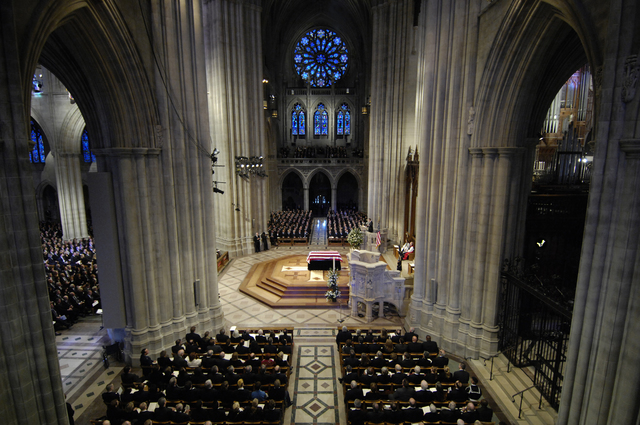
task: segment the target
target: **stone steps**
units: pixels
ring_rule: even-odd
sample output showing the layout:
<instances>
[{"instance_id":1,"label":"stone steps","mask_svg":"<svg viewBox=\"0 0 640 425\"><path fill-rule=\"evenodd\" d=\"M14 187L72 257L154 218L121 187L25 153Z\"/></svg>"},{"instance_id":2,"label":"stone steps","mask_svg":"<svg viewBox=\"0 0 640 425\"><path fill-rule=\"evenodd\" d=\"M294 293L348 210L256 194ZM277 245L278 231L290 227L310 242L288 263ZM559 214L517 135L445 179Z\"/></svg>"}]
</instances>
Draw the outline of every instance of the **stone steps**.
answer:
<instances>
[{"instance_id":1,"label":"stone steps","mask_svg":"<svg viewBox=\"0 0 640 425\"><path fill-rule=\"evenodd\" d=\"M540 409L540 392L535 388L530 389L512 398L515 394L533 385L533 381L525 371L512 365L507 373L508 361L502 354L493 359L493 379L489 381L491 369L491 361L477 360L470 360L471 367L478 376L486 390L491 394L511 423L521 425L552 425L556 423L557 413L542 397L542 405ZM522 396L522 410L518 420L519 409Z\"/></svg>"}]
</instances>

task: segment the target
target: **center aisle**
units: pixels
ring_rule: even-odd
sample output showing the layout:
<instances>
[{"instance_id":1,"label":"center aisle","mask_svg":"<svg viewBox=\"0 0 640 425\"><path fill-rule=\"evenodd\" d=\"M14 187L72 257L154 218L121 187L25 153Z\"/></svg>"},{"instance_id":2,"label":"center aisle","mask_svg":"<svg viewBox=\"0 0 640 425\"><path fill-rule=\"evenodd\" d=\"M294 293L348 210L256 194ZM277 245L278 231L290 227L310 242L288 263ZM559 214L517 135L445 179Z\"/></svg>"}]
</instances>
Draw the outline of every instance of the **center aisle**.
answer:
<instances>
[{"instance_id":1,"label":"center aisle","mask_svg":"<svg viewBox=\"0 0 640 425\"><path fill-rule=\"evenodd\" d=\"M315 218L312 223L310 239L309 246L318 246L327 247L327 218Z\"/></svg>"},{"instance_id":2,"label":"center aisle","mask_svg":"<svg viewBox=\"0 0 640 425\"><path fill-rule=\"evenodd\" d=\"M338 327L309 327L311 328L296 329L294 333L296 355L292 357L294 362L290 379L291 383L290 388L293 406L285 412L284 424L329 424L346 423L342 386L337 382L340 373L339 360L335 340Z\"/></svg>"}]
</instances>

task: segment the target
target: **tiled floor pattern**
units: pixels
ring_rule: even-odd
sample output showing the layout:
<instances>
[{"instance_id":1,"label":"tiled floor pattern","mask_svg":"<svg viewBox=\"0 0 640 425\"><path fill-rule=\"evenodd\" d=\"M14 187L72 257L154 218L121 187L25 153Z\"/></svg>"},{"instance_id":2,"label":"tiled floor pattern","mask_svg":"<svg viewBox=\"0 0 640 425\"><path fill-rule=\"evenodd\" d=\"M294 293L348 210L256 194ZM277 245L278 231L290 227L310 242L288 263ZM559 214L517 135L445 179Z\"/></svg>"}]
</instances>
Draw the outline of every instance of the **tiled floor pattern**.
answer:
<instances>
[{"instance_id":1,"label":"tiled floor pattern","mask_svg":"<svg viewBox=\"0 0 640 425\"><path fill-rule=\"evenodd\" d=\"M64 392L75 411L75 417L79 418L96 400L102 404L100 397L106 385L118 375L123 366L112 365L106 370L102 360L103 345L110 344L106 329L101 329L101 316L91 316L83 319L69 330L56 337L57 349Z\"/></svg>"}]
</instances>

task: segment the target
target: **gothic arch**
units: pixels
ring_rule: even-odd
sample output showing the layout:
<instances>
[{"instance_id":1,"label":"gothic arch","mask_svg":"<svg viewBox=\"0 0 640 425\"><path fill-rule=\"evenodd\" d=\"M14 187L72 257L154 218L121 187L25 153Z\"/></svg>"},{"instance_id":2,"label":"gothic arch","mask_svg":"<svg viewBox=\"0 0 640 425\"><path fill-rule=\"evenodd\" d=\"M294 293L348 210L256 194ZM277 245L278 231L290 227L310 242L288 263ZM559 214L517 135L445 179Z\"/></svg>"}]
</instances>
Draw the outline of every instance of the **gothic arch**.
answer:
<instances>
[{"instance_id":1,"label":"gothic arch","mask_svg":"<svg viewBox=\"0 0 640 425\"><path fill-rule=\"evenodd\" d=\"M315 175L321 172L327 176L330 182L332 188L335 188L336 182L336 180L330 171L323 167L318 167L309 173L305 180L303 180L304 183L306 188L308 188L310 184L310 183Z\"/></svg>"},{"instance_id":2,"label":"gothic arch","mask_svg":"<svg viewBox=\"0 0 640 425\"><path fill-rule=\"evenodd\" d=\"M29 81L38 61L53 72L73 94L96 144L96 148L115 147L152 147L157 143L153 131L154 124L158 121L152 97L153 89L150 85L130 32L115 2L109 0L103 2L77 1L47 2L44 7L34 13L30 25L31 31L25 35L23 63L23 81ZM24 84L23 89L24 98L30 98L30 84Z\"/></svg>"},{"instance_id":3,"label":"gothic arch","mask_svg":"<svg viewBox=\"0 0 640 425\"><path fill-rule=\"evenodd\" d=\"M471 146L486 145L486 141L496 147L510 147L527 146L539 129L550 104L558 90L573 72L589 61L595 70L599 55L583 45L583 40L590 41L592 37L577 23L588 21L585 17L578 18L572 15L566 1L555 2L564 12L540 0L530 0L524 5L513 3L491 49L479 86L477 100L474 105L477 118L476 126L480 131L473 130Z\"/></svg>"}]
</instances>

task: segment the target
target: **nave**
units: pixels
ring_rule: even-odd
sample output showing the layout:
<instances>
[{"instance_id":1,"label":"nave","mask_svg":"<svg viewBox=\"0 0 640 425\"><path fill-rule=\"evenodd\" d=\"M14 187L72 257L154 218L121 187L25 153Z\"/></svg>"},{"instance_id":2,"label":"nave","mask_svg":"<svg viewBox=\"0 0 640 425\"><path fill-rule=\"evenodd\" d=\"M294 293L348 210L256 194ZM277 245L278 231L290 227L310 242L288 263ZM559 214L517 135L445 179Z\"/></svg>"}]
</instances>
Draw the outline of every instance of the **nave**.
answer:
<instances>
[{"instance_id":1,"label":"nave","mask_svg":"<svg viewBox=\"0 0 640 425\"><path fill-rule=\"evenodd\" d=\"M290 326L295 327L292 372L288 389L294 405L285 411L283 424L346 423L342 388L338 381L341 376L340 359L335 340L340 321L351 328L368 328L362 317L348 317L339 308L289 309L273 309L241 293L237 289L251 267L260 262L288 255L292 252L307 253L306 249L295 247L284 250L272 250L234 259L220 276L220 295L226 319L225 328L235 325L244 328L257 329L263 326ZM89 425L91 420L104 416L106 408L100 397L108 383L120 384L119 375L125 365L111 357L110 367L105 370L102 364L102 346L110 343L106 330L100 330L100 316L91 316L56 338L65 392L75 412L76 424ZM503 401L490 399L497 391L483 387L483 392L496 412L494 422L517 417L517 405L509 399L511 389L503 391ZM402 326L401 318L396 316L383 319L376 319L370 326L394 329ZM484 366L482 361L475 361L470 365L481 379L481 385L488 382L490 362ZM542 424L554 422L506 421L505 423L524 424L529 423ZM457 367L456 360L463 360L450 355L452 367ZM517 390L526 388L526 380L518 384L523 386ZM510 416L499 413L509 410ZM499 373L497 364L493 374ZM140 370L133 370L140 375Z\"/></svg>"}]
</instances>

